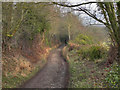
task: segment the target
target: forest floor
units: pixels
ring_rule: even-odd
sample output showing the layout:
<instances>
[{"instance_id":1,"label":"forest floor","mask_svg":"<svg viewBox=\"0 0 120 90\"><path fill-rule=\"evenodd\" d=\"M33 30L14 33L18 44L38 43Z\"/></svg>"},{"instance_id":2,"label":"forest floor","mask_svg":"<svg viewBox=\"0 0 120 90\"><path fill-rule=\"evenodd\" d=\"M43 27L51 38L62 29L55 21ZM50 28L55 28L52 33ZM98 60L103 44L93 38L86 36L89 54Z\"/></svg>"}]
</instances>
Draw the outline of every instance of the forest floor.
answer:
<instances>
[{"instance_id":1,"label":"forest floor","mask_svg":"<svg viewBox=\"0 0 120 90\"><path fill-rule=\"evenodd\" d=\"M68 64L65 60L62 55L62 50L63 46L60 46L59 48L52 50L48 57L48 61L45 66L44 66L42 70L41 70L32 78L26 82L20 87L25 88L63 88L67 87L68 79Z\"/></svg>"}]
</instances>

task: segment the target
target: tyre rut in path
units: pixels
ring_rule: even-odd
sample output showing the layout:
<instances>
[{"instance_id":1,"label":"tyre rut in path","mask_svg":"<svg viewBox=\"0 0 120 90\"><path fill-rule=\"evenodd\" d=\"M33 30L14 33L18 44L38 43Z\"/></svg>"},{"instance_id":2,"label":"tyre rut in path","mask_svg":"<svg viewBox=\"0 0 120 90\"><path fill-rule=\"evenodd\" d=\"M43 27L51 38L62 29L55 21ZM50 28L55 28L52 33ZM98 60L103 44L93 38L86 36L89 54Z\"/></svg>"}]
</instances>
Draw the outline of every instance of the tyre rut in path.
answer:
<instances>
[{"instance_id":1,"label":"tyre rut in path","mask_svg":"<svg viewBox=\"0 0 120 90\"><path fill-rule=\"evenodd\" d=\"M22 88L65 88L67 87L68 77L68 65L67 63L62 56L61 51L62 53L61 49L62 51L62 47L59 48L54 50L50 53L50 54L48 58L48 61L44 68L38 72L35 76L23 85Z\"/></svg>"}]
</instances>

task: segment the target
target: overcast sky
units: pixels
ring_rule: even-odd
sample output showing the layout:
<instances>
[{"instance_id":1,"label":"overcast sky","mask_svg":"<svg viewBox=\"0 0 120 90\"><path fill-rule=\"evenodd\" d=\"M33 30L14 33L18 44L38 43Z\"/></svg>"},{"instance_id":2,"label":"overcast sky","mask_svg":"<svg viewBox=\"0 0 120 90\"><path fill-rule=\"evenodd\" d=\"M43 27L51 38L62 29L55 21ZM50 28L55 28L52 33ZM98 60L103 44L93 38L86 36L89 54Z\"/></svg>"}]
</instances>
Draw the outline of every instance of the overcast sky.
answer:
<instances>
[{"instance_id":1,"label":"overcast sky","mask_svg":"<svg viewBox=\"0 0 120 90\"><path fill-rule=\"evenodd\" d=\"M85 14L85 13L77 11L74 12L76 15L79 15L79 17L82 19L84 25L89 25L89 24L102 24ZM96 3L94 3L90 5L88 4L88 5L82 5L82 7L86 8L86 9L90 9L90 11L93 13L94 11L98 11L97 9L98 9ZM79 0L76 2L76 0L71 1L71 0L67 0L70 1L71 4L73 5L80 4L80 3L87 2L89 1L90 2L90 1L93 1L93 0ZM101 16L101 14L98 13L96 13L96 15L98 18L101 18L102 20L104 20L102 19L103 18L103 16ZM66 12L69 11L69 8L65 8L65 9L63 8L63 12ZM76 7L74 7L75 9ZM80 1L78 2L78 1ZM95 0L94 0L95 1Z\"/></svg>"}]
</instances>

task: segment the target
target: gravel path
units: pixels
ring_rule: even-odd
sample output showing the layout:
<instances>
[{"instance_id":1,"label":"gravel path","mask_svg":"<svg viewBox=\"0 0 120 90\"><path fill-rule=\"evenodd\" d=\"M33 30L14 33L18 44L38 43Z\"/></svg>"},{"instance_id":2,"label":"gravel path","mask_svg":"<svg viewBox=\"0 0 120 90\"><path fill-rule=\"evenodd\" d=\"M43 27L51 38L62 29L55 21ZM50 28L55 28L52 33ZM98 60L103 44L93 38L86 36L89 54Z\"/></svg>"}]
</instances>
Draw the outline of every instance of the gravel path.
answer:
<instances>
[{"instance_id":1,"label":"gravel path","mask_svg":"<svg viewBox=\"0 0 120 90\"><path fill-rule=\"evenodd\" d=\"M57 49L53 50L50 54L48 58L48 61L45 67L41 70L31 79L22 86L22 88L65 88L67 87L68 77L68 65L66 61L64 59L61 54L61 49L62 51L63 46L62 46Z\"/></svg>"}]
</instances>

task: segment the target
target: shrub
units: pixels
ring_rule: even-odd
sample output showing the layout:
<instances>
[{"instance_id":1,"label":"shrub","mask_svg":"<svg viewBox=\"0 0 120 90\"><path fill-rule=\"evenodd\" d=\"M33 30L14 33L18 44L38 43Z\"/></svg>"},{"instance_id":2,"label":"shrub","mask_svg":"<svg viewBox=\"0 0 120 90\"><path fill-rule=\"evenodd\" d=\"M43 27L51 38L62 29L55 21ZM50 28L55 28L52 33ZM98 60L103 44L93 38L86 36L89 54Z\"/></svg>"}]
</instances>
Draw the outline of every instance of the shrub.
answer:
<instances>
[{"instance_id":1,"label":"shrub","mask_svg":"<svg viewBox=\"0 0 120 90\"><path fill-rule=\"evenodd\" d=\"M106 49L104 47L100 46L93 46L89 47L85 48L87 47L80 48L77 52L78 52L81 57L82 55L82 59L87 58L89 58L91 60L100 59L106 56Z\"/></svg>"},{"instance_id":2,"label":"shrub","mask_svg":"<svg viewBox=\"0 0 120 90\"><path fill-rule=\"evenodd\" d=\"M81 34L80 34L75 38L74 42L81 45L87 45L88 43L88 45L93 43L92 38L89 36Z\"/></svg>"},{"instance_id":3,"label":"shrub","mask_svg":"<svg viewBox=\"0 0 120 90\"><path fill-rule=\"evenodd\" d=\"M88 48L83 48L85 47L81 48L77 51L80 57L81 55L82 59L87 58L89 56L88 53L89 55Z\"/></svg>"},{"instance_id":4,"label":"shrub","mask_svg":"<svg viewBox=\"0 0 120 90\"><path fill-rule=\"evenodd\" d=\"M96 59L100 59L104 57L105 57L106 53L106 49L101 46L91 46L89 49L89 58L92 60Z\"/></svg>"}]
</instances>

